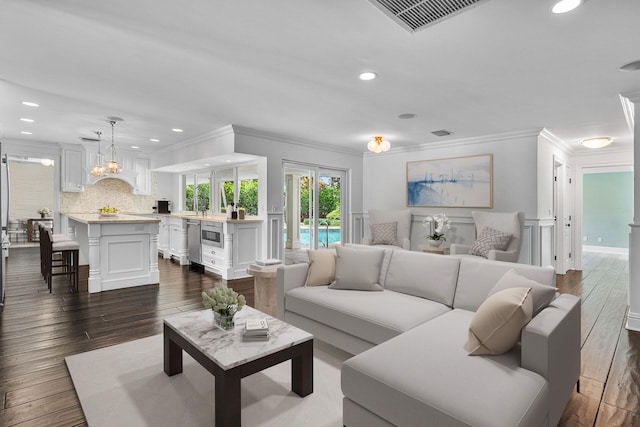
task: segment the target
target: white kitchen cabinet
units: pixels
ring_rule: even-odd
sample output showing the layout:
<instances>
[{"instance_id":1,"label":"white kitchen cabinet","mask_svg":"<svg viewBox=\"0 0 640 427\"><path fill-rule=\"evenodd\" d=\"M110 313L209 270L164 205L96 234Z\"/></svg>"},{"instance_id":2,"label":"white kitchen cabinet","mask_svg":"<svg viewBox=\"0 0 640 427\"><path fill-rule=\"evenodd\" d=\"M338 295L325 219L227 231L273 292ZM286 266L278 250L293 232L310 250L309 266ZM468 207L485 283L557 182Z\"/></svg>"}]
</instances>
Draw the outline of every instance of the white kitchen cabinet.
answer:
<instances>
[{"instance_id":1,"label":"white kitchen cabinet","mask_svg":"<svg viewBox=\"0 0 640 427\"><path fill-rule=\"evenodd\" d=\"M84 149L81 145L62 146L61 163L61 192L80 192L84 191L86 158Z\"/></svg>"},{"instance_id":2,"label":"white kitchen cabinet","mask_svg":"<svg viewBox=\"0 0 640 427\"><path fill-rule=\"evenodd\" d=\"M262 258L261 248L262 244L261 221L254 221L250 220L246 221L238 220L240 221L225 221L223 228L223 248L219 248L206 245L202 245L202 261L205 269L214 273L221 275L223 279L228 280L249 277L247 273L247 267L258 259Z\"/></svg>"},{"instance_id":3,"label":"white kitchen cabinet","mask_svg":"<svg viewBox=\"0 0 640 427\"><path fill-rule=\"evenodd\" d=\"M148 158L136 158L135 161L136 183L133 193L137 195L151 195L151 183L150 162Z\"/></svg>"},{"instance_id":4,"label":"white kitchen cabinet","mask_svg":"<svg viewBox=\"0 0 640 427\"><path fill-rule=\"evenodd\" d=\"M169 243L170 239L170 231L169 220L167 217L160 215L156 215L155 218L160 220L159 226L158 243L158 253L162 254L163 258L167 259L171 257L170 247Z\"/></svg>"},{"instance_id":5,"label":"white kitchen cabinet","mask_svg":"<svg viewBox=\"0 0 640 427\"><path fill-rule=\"evenodd\" d=\"M169 252L171 257L178 260L181 265L189 265L188 256L187 230L186 219L178 218L169 218L168 225L169 223Z\"/></svg>"}]
</instances>

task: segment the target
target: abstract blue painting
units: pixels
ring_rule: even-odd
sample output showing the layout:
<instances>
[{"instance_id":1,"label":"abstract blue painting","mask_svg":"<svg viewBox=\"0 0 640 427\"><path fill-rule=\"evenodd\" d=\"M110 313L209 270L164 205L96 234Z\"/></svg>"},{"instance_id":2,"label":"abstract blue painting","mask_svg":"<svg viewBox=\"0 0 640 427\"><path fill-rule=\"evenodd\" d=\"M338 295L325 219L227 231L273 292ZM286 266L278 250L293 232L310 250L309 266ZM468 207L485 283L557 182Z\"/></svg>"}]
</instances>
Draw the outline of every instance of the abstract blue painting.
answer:
<instances>
[{"instance_id":1,"label":"abstract blue painting","mask_svg":"<svg viewBox=\"0 0 640 427\"><path fill-rule=\"evenodd\" d=\"M407 162L407 206L412 207L454 207L477 208L492 208L492 169L493 157L490 153L486 155Z\"/></svg>"}]
</instances>

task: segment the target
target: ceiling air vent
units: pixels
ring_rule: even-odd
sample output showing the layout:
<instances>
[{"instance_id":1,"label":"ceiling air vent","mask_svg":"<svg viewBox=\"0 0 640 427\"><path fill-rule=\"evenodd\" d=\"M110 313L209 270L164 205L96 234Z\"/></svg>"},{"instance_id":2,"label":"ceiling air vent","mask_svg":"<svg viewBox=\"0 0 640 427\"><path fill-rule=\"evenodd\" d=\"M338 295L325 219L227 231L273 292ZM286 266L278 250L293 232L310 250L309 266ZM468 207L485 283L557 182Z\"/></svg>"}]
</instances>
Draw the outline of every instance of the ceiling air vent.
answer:
<instances>
[{"instance_id":1,"label":"ceiling air vent","mask_svg":"<svg viewBox=\"0 0 640 427\"><path fill-rule=\"evenodd\" d=\"M413 32L455 15L488 0L369 0L376 6L407 30Z\"/></svg>"},{"instance_id":2,"label":"ceiling air vent","mask_svg":"<svg viewBox=\"0 0 640 427\"><path fill-rule=\"evenodd\" d=\"M443 129L443 130L432 131L431 133L436 136L440 137L447 136L452 134L452 132L448 131Z\"/></svg>"}]
</instances>

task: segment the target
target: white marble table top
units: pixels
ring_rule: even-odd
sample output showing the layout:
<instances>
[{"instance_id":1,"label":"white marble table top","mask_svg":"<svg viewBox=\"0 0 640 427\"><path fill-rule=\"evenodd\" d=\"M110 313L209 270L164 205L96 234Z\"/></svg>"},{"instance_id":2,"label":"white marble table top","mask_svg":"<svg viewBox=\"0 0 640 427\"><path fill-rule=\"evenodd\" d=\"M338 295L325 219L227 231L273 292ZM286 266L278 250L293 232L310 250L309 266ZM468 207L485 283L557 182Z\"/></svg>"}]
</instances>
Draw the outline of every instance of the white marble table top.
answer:
<instances>
[{"instance_id":1,"label":"white marble table top","mask_svg":"<svg viewBox=\"0 0 640 427\"><path fill-rule=\"evenodd\" d=\"M235 326L234 330L224 331L215 326L213 312L209 309L172 316L164 319L164 323L200 350L219 366L226 370L277 352L281 350L301 343L313 339L313 335L294 326L248 306L245 307L235 315ZM268 318L270 337L269 341L242 342L242 336L246 318L263 318Z\"/></svg>"}]
</instances>

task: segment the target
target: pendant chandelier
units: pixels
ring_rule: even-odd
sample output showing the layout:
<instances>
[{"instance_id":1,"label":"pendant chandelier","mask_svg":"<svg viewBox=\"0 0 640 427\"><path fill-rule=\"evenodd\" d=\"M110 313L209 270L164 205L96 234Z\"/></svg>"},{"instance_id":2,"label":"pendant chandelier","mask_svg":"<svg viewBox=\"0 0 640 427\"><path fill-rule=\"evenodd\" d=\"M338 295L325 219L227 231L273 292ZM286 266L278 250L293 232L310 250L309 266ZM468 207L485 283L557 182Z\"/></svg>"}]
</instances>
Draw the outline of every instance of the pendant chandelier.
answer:
<instances>
[{"instance_id":1,"label":"pendant chandelier","mask_svg":"<svg viewBox=\"0 0 640 427\"><path fill-rule=\"evenodd\" d=\"M114 142L114 126L116 122L115 118L108 118L112 129L112 133L111 144L109 148L110 152L110 159L104 166L106 174L116 174L122 171L121 165L117 161L116 152L116 148Z\"/></svg>"},{"instance_id":2,"label":"pendant chandelier","mask_svg":"<svg viewBox=\"0 0 640 427\"><path fill-rule=\"evenodd\" d=\"M381 136L376 136L370 140L367 146L368 150L376 153L387 152L390 148L390 142L385 139Z\"/></svg>"},{"instance_id":3,"label":"pendant chandelier","mask_svg":"<svg viewBox=\"0 0 640 427\"><path fill-rule=\"evenodd\" d=\"M103 164L104 160L103 156L101 152L101 136L102 132L98 131L95 131L98 137L98 152L96 156L96 161L94 165L91 170L91 174L97 177L104 176L105 168Z\"/></svg>"}]
</instances>

